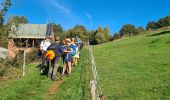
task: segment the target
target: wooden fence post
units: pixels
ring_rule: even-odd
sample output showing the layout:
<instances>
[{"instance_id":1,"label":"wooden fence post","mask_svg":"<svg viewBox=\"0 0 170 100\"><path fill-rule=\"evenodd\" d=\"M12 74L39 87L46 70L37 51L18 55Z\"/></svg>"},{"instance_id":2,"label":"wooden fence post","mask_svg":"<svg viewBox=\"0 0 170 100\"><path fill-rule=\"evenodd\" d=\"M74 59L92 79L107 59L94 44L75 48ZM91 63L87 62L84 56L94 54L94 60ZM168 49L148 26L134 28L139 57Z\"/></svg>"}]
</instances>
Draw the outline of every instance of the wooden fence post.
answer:
<instances>
[{"instance_id":1,"label":"wooden fence post","mask_svg":"<svg viewBox=\"0 0 170 100\"><path fill-rule=\"evenodd\" d=\"M25 60L26 52L28 45L28 39L26 39L26 47L24 49L24 53L23 66L23 76L25 76Z\"/></svg>"},{"instance_id":2,"label":"wooden fence post","mask_svg":"<svg viewBox=\"0 0 170 100\"><path fill-rule=\"evenodd\" d=\"M90 83L91 88L91 92L92 100L96 100L96 87L95 80L91 80Z\"/></svg>"},{"instance_id":3,"label":"wooden fence post","mask_svg":"<svg viewBox=\"0 0 170 100\"><path fill-rule=\"evenodd\" d=\"M24 49L24 53L23 62L23 76L25 76L25 51Z\"/></svg>"}]
</instances>

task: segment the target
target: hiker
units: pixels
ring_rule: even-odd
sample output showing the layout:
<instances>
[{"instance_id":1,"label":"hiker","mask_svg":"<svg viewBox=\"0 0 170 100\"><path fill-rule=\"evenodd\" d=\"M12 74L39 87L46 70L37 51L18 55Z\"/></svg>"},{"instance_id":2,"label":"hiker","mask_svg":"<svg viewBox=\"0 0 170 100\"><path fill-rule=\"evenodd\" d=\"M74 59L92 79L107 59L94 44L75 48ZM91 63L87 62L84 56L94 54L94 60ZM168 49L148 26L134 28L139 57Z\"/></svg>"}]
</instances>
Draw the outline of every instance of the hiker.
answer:
<instances>
[{"instance_id":1,"label":"hiker","mask_svg":"<svg viewBox=\"0 0 170 100\"><path fill-rule=\"evenodd\" d=\"M80 38L78 37L76 37L76 46L77 44L79 51L82 47L82 42Z\"/></svg>"},{"instance_id":2,"label":"hiker","mask_svg":"<svg viewBox=\"0 0 170 100\"><path fill-rule=\"evenodd\" d=\"M71 41L68 37L66 40L66 47L64 49L65 54L64 61L63 72L61 77L61 81L63 79L65 72L66 69L68 74L68 76L71 72L71 66L72 58L72 54L73 50L71 46Z\"/></svg>"},{"instance_id":3,"label":"hiker","mask_svg":"<svg viewBox=\"0 0 170 100\"><path fill-rule=\"evenodd\" d=\"M76 54L74 60L75 66L77 66L77 60L79 59L79 55L80 53L78 49L78 47L76 47Z\"/></svg>"},{"instance_id":4,"label":"hiker","mask_svg":"<svg viewBox=\"0 0 170 100\"><path fill-rule=\"evenodd\" d=\"M48 48L47 51L48 49L47 53L49 50L53 50L54 54L55 52L55 57L54 58L50 58L53 60L49 60L49 67L48 74L48 78L50 78L55 81L56 79L57 68L59 68L59 60L62 54L63 56L64 52L61 45L60 44L60 38L58 37L56 37L56 41L51 44Z\"/></svg>"},{"instance_id":5,"label":"hiker","mask_svg":"<svg viewBox=\"0 0 170 100\"><path fill-rule=\"evenodd\" d=\"M76 51L77 47L75 44L75 39L74 38L70 39L73 40L71 42L71 46L73 50L72 55L73 60L72 65L73 66L75 66L75 57L77 50Z\"/></svg>"},{"instance_id":6,"label":"hiker","mask_svg":"<svg viewBox=\"0 0 170 100\"><path fill-rule=\"evenodd\" d=\"M63 43L62 46L63 50L66 49L66 45L67 47L66 43L66 39L63 39ZM63 63L64 65L65 54L67 53L64 53L63 57L62 55L63 59Z\"/></svg>"},{"instance_id":7,"label":"hiker","mask_svg":"<svg viewBox=\"0 0 170 100\"><path fill-rule=\"evenodd\" d=\"M40 47L40 51L42 52L41 59L41 63L40 70L43 71L44 74L47 74L47 58L46 60L45 56L47 49L51 44L51 38L52 37L48 36L41 42Z\"/></svg>"}]
</instances>

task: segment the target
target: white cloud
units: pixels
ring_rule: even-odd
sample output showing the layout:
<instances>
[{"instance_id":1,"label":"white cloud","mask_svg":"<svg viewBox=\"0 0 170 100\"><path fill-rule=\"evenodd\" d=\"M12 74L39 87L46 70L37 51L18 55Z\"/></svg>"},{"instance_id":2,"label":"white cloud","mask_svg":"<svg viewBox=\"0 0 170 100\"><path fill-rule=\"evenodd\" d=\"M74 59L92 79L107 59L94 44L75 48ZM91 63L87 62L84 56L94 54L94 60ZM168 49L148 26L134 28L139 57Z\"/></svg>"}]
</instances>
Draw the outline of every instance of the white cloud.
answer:
<instances>
[{"instance_id":1,"label":"white cloud","mask_svg":"<svg viewBox=\"0 0 170 100\"><path fill-rule=\"evenodd\" d=\"M75 15L77 14L70 9L72 9L72 5L68 4L70 3L65 1L67 0L44 0L44 2L40 2L42 6L43 6L46 11L47 15L47 20L51 22L56 22L61 24L62 25L64 26L62 27L72 27L77 24L81 24L82 23L82 19L78 16L80 15ZM38 0L40 1L42 0Z\"/></svg>"},{"instance_id":2,"label":"white cloud","mask_svg":"<svg viewBox=\"0 0 170 100\"><path fill-rule=\"evenodd\" d=\"M90 14L86 12L85 14L89 20L90 21L90 25L93 25L92 18Z\"/></svg>"},{"instance_id":3,"label":"white cloud","mask_svg":"<svg viewBox=\"0 0 170 100\"><path fill-rule=\"evenodd\" d=\"M51 6L57 9L61 12L68 15L73 15L72 10L71 12L70 8L67 7L59 2L59 0L50 0L46 1L49 2L50 6Z\"/></svg>"}]
</instances>

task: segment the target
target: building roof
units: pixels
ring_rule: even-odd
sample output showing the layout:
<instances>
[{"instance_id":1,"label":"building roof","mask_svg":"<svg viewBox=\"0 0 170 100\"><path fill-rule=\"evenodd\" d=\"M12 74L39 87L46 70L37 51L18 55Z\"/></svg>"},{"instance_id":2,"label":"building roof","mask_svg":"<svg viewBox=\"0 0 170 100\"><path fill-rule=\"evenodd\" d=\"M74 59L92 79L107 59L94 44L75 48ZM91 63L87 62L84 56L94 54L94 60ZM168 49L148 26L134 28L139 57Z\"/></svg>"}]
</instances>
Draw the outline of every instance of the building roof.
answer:
<instances>
[{"instance_id":1,"label":"building roof","mask_svg":"<svg viewBox=\"0 0 170 100\"><path fill-rule=\"evenodd\" d=\"M49 36L51 35L53 30L52 29L52 24L23 24L19 25L18 29L17 30L15 25L12 25L11 30L13 30L9 33L9 37L14 38L46 38L44 37Z\"/></svg>"}]
</instances>

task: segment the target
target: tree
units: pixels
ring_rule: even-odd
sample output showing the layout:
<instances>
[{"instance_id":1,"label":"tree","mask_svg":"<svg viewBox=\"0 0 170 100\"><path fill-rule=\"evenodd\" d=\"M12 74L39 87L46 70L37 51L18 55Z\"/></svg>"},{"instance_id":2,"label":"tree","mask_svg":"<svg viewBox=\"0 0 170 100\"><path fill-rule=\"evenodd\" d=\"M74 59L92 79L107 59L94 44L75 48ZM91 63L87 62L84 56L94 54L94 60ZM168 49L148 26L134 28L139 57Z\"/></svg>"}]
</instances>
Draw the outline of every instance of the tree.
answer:
<instances>
[{"instance_id":1,"label":"tree","mask_svg":"<svg viewBox=\"0 0 170 100\"><path fill-rule=\"evenodd\" d=\"M157 28L161 28L165 26L166 24L166 19L164 18L160 18L162 19L159 19L157 23L156 22Z\"/></svg>"},{"instance_id":2,"label":"tree","mask_svg":"<svg viewBox=\"0 0 170 100\"><path fill-rule=\"evenodd\" d=\"M18 26L19 28L20 24L24 24L28 23L28 19L26 17L22 16L11 16L13 17L9 17L7 24L8 28L8 30L13 32L13 34L17 32L18 30ZM13 26L14 29L11 29L12 25L14 25L14 28ZM8 32L7 35L8 37Z\"/></svg>"},{"instance_id":3,"label":"tree","mask_svg":"<svg viewBox=\"0 0 170 100\"><path fill-rule=\"evenodd\" d=\"M2 9L0 11L0 25L3 25L4 21L4 17L7 12L9 7L12 5L11 0L4 0L6 1L2 2Z\"/></svg>"},{"instance_id":4,"label":"tree","mask_svg":"<svg viewBox=\"0 0 170 100\"><path fill-rule=\"evenodd\" d=\"M119 33L115 33L113 36L113 40L119 39L120 38L120 34Z\"/></svg>"},{"instance_id":5,"label":"tree","mask_svg":"<svg viewBox=\"0 0 170 100\"><path fill-rule=\"evenodd\" d=\"M68 32L70 37L76 37L77 36L81 38L82 40L87 41L88 41L88 36L86 28L82 25L76 25L76 26L69 30Z\"/></svg>"},{"instance_id":6,"label":"tree","mask_svg":"<svg viewBox=\"0 0 170 100\"><path fill-rule=\"evenodd\" d=\"M138 33L141 33L145 31L145 29L141 26L136 29Z\"/></svg>"},{"instance_id":7,"label":"tree","mask_svg":"<svg viewBox=\"0 0 170 100\"><path fill-rule=\"evenodd\" d=\"M105 31L107 30L105 30L100 27L99 26L95 33L95 41L97 44L101 44L102 43L107 42L106 32Z\"/></svg>"},{"instance_id":8,"label":"tree","mask_svg":"<svg viewBox=\"0 0 170 100\"><path fill-rule=\"evenodd\" d=\"M104 34L102 32L98 31L95 36L95 42L96 40L97 44L100 44L106 42L106 38Z\"/></svg>"},{"instance_id":9,"label":"tree","mask_svg":"<svg viewBox=\"0 0 170 100\"><path fill-rule=\"evenodd\" d=\"M0 38L1 36L0 41L1 41L0 44L1 46L7 48L7 36L10 30L10 27L8 25L4 25L5 18L4 17L8 10L11 5L12 5L11 0L4 0L2 3L0 11Z\"/></svg>"},{"instance_id":10,"label":"tree","mask_svg":"<svg viewBox=\"0 0 170 100\"><path fill-rule=\"evenodd\" d=\"M137 35L138 33L134 25L128 24L124 25L120 30L120 35L123 36L128 36Z\"/></svg>"},{"instance_id":11,"label":"tree","mask_svg":"<svg viewBox=\"0 0 170 100\"><path fill-rule=\"evenodd\" d=\"M53 24L53 30L55 38L57 36L58 36L62 39L64 39L66 36L66 34L65 34L63 29L61 25L59 24Z\"/></svg>"},{"instance_id":12,"label":"tree","mask_svg":"<svg viewBox=\"0 0 170 100\"><path fill-rule=\"evenodd\" d=\"M9 18L8 23L9 24L15 24L16 25L28 23L28 19L26 17L22 16L13 16Z\"/></svg>"},{"instance_id":13,"label":"tree","mask_svg":"<svg viewBox=\"0 0 170 100\"><path fill-rule=\"evenodd\" d=\"M95 36L97 32L96 30L93 30L89 31L88 35L89 33L89 40L90 44L94 45L98 43L95 41Z\"/></svg>"},{"instance_id":14,"label":"tree","mask_svg":"<svg viewBox=\"0 0 170 100\"><path fill-rule=\"evenodd\" d=\"M170 16L166 16L168 17L165 17L166 22L165 25L166 26L170 26Z\"/></svg>"},{"instance_id":15,"label":"tree","mask_svg":"<svg viewBox=\"0 0 170 100\"><path fill-rule=\"evenodd\" d=\"M104 30L105 37L107 42L109 41L111 36L110 35L110 31L108 27L106 27L102 30Z\"/></svg>"},{"instance_id":16,"label":"tree","mask_svg":"<svg viewBox=\"0 0 170 100\"><path fill-rule=\"evenodd\" d=\"M152 21L148 23L146 27L147 30L151 30L149 29L156 30L157 28L157 23L153 21Z\"/></svg>"},{"instance_id":17,"label":"tree","mask_svg":"<svg viewBox=\"0 0 170 100\"><path fill-rule=\"evenodd\" d=\"M170 16L166 16L166 17L159 19L157 23L158 28L167 27L165 26L170 26Z\"/></svg>"},{"instance_id":18,"label":"tree","mask_svg":"<svg viewBox=\"0 0 170 100\"><path fill-rule=\"evenodd\" d=\"M59 24L54 24L53 26L54 32L58 33L62 33L64 31L61 25Z\"/></svg>"}]
</instances>

